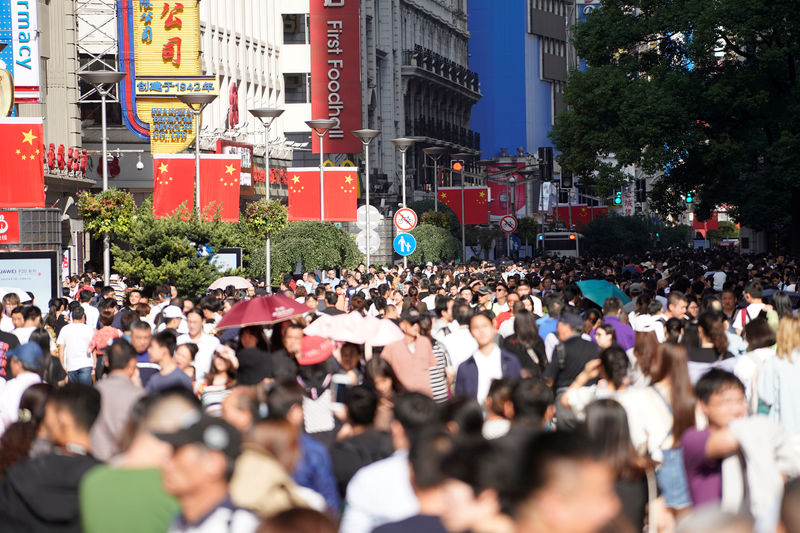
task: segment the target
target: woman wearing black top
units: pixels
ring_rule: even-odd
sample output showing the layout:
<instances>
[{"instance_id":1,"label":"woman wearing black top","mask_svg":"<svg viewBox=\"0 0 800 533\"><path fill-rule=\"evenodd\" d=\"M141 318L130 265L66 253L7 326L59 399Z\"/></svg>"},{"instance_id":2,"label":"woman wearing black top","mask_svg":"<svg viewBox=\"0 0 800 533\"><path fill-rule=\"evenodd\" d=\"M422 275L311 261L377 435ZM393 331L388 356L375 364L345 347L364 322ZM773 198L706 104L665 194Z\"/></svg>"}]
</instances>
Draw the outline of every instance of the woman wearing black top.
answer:
<instances>
[{"instance_id":1,"label":"woman wearing black top","mask_svg":"<svg viewBox=\"0 0 800 533\"><path fill-rule=\"evenodd\" d=\"M595 443L601 455L607 464L611 465L616 475L615 489L622 504L622 514L632 524L635 531L643 531L648 501L647 471L652 465L635 451L630 435L626 411L616 400L602 399L591 403L586 409L585 429L587 434Z\"/></svg>"},{"instance_id":2,"label":"woman wearing black top","mask_svg":"<svg viewBox=\"0 0 800 533\"><path fill-rule=\"evenodd\" d=\"M724 318L722 314L714 311L708 311L700 314L697 320L697 333L699 340L699 347L687 347L689 363L688 364L691 383L695 384L703 374L712 368L720 368L733 372L736 360L728 350L728 340L725 333Z\"/></svg>"},{"instance_id":3,"label":"woman wearing black top","mask_svg":"<svg viewBox=\"0 0 800 533\"><path fill-rule=\"evenodd\" d=\"M519 359L522 369L522 378L540 376L548 362L546 355L544 343L539 334L536 322L536 315L523 309L515 309L514 334L505 339L502 343L502 347L512 353Z\"/></svg>"}]
</instances>

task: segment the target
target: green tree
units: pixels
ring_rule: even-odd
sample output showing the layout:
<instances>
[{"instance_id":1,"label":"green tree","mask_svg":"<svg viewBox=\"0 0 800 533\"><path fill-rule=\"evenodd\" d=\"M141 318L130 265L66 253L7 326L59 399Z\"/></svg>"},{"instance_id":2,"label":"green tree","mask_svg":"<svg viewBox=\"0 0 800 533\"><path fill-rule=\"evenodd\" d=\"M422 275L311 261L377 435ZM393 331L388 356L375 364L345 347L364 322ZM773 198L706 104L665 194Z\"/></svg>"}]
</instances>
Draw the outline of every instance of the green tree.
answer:
<instances>
[{"instance_id":1,"label":"green tree","mask_svg":"<svg viewBox=\"0 0 800 533\"><path fill-rule=\"evenodd\" d=\"M719 225L718 229L708 231L712 245L718 244L721 240L728 239L735 239L739 238L739 229L734 223L727 221L721 221Z\"/></svg>"},{"instance_id":2,"label":"green tree","mask_svg":"<svg viewBox=\"0 0 800 533\"><path fill-rule=\"evenodd\" d=\"M540 229L538 222L534 219L529 217L524 217L519 219L518 227L515 233L525 245L534 244Z\"/></svg>"},{"instance_id":3,"label":"green tree","mask_svg":"<svg viewBox=\"0 0 800 533\"><path fill-rule=\"evenodd\" d=\"M500 238L503 234L497 226L491 225L485 226L471 225L467 225L465 229L465 237L468 246L475 246L479 248L483 258L488 258L492 247L495 245L496 239Z\"/></svg>"},{"instance_id":4,"label":"green tree","mask_svg":"<svg viewBox=\"0 0 800 533\"><path fill-rule=\"evenodd\" d=\"M358 249L353 236L329 222L299 221L289 223L285 228L272 235L272 249L274 282L279 280L282 273L291 273L295 271L296 266L299 261L305 271L330 268L354 268L365 258ZM254 251L253 258L258 256Z\"/></svg>"},{"instance_id":5,"label":"green tree","mask_svg":"<svg viewBox=\"0 0 800 533\"><path fill-rule=\"evenodd\" d=\"M651 246L651 226L644 217L636 216L629 217L617 216L610 216L606 218L599 218L586 224L581 232L584 236L582 243L584 250L580 253L603 256L619 254L633 254L645 252Z\"/></svg>"},{"instance_id":6,"label":"green tree","mask_svg":"<svg viewBox=\"0 0 800 533\"><path fill-rule=\"evenodd\" d=\"M174 283L182 294L193 296L202 294L211 282L221 275L214 266L209 263L209 258L198 256L198 246L207 245L214 250L224 247L247 247L247 241L237 224L214 221L208 222L192 217L181 218L178 214L169 218L157 219L153 216L151 200L146 200L137 210L130 223L130 229L125 240L111 244L114 269L121 274L143 284L147 291L162 283Z\"/></svg>"},{"instance_id":7,"label":"green tree","mask_svg":"<svg viewBox=\"0 0 800 533\"><path fill-rule=\"evenodd\" d=\"M688 245L692 230L690 226L686 225L658 225L656 231L660 234L657 243L660 248L686 248Z\"/></svg>"},{"instance_id":8,"label":"green tree","mask_svg":"<svg viewBox=\"0 0 800 533\"><path fill-rule=\"evenodd\" d=\"M578 55L587 60L587 70L570 73L564 95L569 109L560 113L550 135L561 154L561 166L578 174L585 183L609 188L625 180L624 167L637 164L645 173L665 172L662 184L652 193L657 209L664 215L682 209L681 198L689 190L697 191L697 213L706 217L714 207L725 203L740 222L757 229L780 229L791 225L793 249L800 252L800 64L800 11L793 0L678 0L657 3L650 0L604 0L600 9L593 11L573 33Z\"/></svg>"},{"instance_id":9,"label":"green tree","mask_svg":"<svg viewBox=\"0 0 800 533\"><path fill-rule=\"evenodd\" d=\"M445 260L450 260L461 256L460 244L447 229L428 224L421 224L411 231L417 242L416 250L412 254L408 256L409 261L419 264L429 261L438 262Z\"/></svg>"}]
</instances>

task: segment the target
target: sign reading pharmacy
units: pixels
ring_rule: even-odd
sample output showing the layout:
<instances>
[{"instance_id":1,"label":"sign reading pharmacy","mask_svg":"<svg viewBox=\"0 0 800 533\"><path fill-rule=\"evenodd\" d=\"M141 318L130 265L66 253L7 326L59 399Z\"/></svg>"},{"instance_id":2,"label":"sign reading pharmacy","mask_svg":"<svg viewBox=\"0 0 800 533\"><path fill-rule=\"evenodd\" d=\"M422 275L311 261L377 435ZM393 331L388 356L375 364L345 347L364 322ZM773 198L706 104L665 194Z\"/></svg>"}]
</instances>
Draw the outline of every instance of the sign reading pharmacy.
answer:
<instances>
[{"instance_id":1,"label":"sign reading pharmacy","mask_svg":"<svg viewBox=\"0 0 800 533\"><path fill-rule=\"evenodd\" d=\"M184 94L219 94L216 78L202 77L200 54L199 0L168 1L160 0L117 0L118 18L119 70L129 74L120 85L120 97L123 121L130 131L144 140L150 140L152 154L178 153L189 147L196 135L193 121L185 119L192 116L186 105L180 102L177 97Z\"/></svg>"},{"instance_id":2,"label":"sign reading pharmacy","mask_svg":"<svg viewBox=\"0 0 800 533\"><path fill-rule=\"evenodd\" d=\"M40 31L38 20L38 0L0 0L0 42L10 44L0 54L0 68L6 69L13 74L15 103L39 103L41 94L39 37Z\"/></svg>"}]
</instances>

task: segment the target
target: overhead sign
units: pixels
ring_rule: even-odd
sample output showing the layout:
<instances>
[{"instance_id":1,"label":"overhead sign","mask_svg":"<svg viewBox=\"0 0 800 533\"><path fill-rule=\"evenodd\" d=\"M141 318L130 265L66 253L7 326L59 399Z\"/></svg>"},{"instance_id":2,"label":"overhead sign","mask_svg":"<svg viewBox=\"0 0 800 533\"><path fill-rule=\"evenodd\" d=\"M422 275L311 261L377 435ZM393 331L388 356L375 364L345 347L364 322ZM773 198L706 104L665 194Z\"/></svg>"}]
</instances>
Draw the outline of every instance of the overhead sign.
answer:
<instances>
[{"instance_id":1,"label":"overhead sign","mask_svg":"<svg viewBox=\"0 0 800 533\"><path fill-rule=\"evenodd\" d=\"M401 208L395 213L393 221L395 226L399 231L404 232L410 231L416 227L418 222L418 217L415 211L409 208Z\"/></svg>"},{"instance_id":2,"label":"overhead sign","mask_svg":"<svg viewBox=\"0 0 800 533\"><path fill-rule=\"evenodd\" d=\"M0 211L0 244L20 243L19 211Z\"/></svg>"},{"instance_id":3,"label":"overhead sign","mask_svg":"<svg viewBox=\"0 0 800 533\"><path fill-rule=\"evenodd\" d=\"M330 154L341 153L360 153L362 149L361 141L349 132L361 128L361 77L359 0L310 0L311 91L312 117L336 120L336 124L329 130L324 143L325 152ZM319 137L312 134L312 151L319 154Z\"/></svg>"},{"instance_id":4,"label":"overhead sign","mask_svg":"<svg viewBox=\"0 0 800 533\"><path fill-rule=\"evenodd\" d=\"M150 140L152 154L178 153L188 148L195 138L195 126L188 108L176 98L180 94L218 94L218 84L202 76L200 46L199 0L183 0L179 2L159 0L118 0L118 13L119 69L129 74L120 84L120 97L123 121L130 131L144 140Z\"/></svg>"},{"instance_id":5,"label":"overhead sign","mask_svg":"<svg viewBox=\"0 0 800 533\"><path fill-rule=\"evenodd\" d=\"M415 250L417 245L416 240L411 234L405 233L400 233L394 238L393 245L394 250L398 255L405 256L412 254Z\"/></svg>"},{"instance_id":6,"label":"overhead sign","mask_svg":"<svg viewBox=\"0 0 800 533\"><path fill-rule=\"evenodd\" d=\"M508 233L512 233L517 229L518 223L517 219L511 215L507 215L502 217L500 221L500 228L503 232Z\"/></svg>"},{"instance_id":7,"label":"overhead sign","mask_svg":"<svg viewBox=\"0 0 800 533\"><path fill-rule=\"evenodd\" d=\"M13 74L15 103L39 103L41 95L39 38L40 32L38 20L38 2L34 0L0 0L0 42L9 44L0 54L0 68L6 69Z\"/></svg>"}]
</instances>

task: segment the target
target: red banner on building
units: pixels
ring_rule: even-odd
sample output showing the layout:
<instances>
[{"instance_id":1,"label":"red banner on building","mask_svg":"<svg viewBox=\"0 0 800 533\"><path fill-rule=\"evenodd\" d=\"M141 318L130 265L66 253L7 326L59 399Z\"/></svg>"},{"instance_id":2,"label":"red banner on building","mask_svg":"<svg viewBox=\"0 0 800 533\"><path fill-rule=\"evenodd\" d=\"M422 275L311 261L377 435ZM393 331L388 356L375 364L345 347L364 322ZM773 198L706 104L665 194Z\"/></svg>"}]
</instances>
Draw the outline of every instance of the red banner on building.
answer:
<instances>
[{"instance_id":1,"label":"red banner on building","mask_svg":"<svg viewBox=\"0 0 800 533\"><path fill-rule=\"evenodd\" d=\"M12 118L2 117L0 121L0 159L2 166L0 173L0 207L19 208L45 208L44 169L43 120L39 118Z\"/></svg>"},{"instance_id":2,"label":"red banner on building","mask_svg":"<svg viewBox=\"0 0 800 533\"><path fill-rule=\"evenodd\" d=\"M487 166L487 171L490 179L488 183L491 193L491 200L489 204L489 212L490 220L497 221L508 214L515 214L518 218L526 216L527 183L517 183L525 178L517 172L507 173L513 168L524 169L527 164L514 162L491 165ZM515 183L496 182L491 180L493 175L499 175L504 180L512 178ZM512 208L508 210L509 200Z\"/></svg>"},{"instance_id":3,"label":"red banner on building","mask_svg":"<svg viewBox=\"0 0 800 533\"><path fill-rule=\"evenodd\" d=\"M568 226L571 223L577 230L581 230L588 223L596 219L608 217L608 207L604 206L600 207L590 207L586 205L574 205L572 206L561 206L553 208L553 219L563 223Z\"/></svg>"},{"instance_id":4,"label":"red banner on building","mask_svg":"<svg viewBox=\"0 0 800 533\"><path fill-rule=\"evenodd\" d=\"M489 223L488 198L488 187L464 187L464 210L466 214L464 223L474 225L485 225ZM439 201L450 207L454 212L461 223L461 193L462 189L458 187L446 188L440 187L438 191L439 197Z\"/></svg>"},{"instance_id":5,"label":"red banner on building","mask_svg":"<svg viewBox=\"0 0 800 533\"><path fill-rule=\"evenodd\" d=\"M0 244L20 243L19 215L18 211L0 211Z\"/></svg>"},{"instance_id":6,"label":"red banner on building","mask_svg":"<svg viewBox=\"0 0 800 533\"><path fill-rule=\"evenodd\" d=\"M239 222L239 214L240 185L241 175L241 160L239 155L228 155L204 154L201 158L201 170L200 203L205 221L213 220L217 217L224 222Z\"/></svg>"},{"instance_id":7,"label":"red banner on building","mask_svg":"<svg viewBox=\"0 0 800 533\"><path fill-rule=\"evenodd\" d=\"M325 221L344 222L356 221L358 174L357 169L353 167L326 167L324 171L325 188L324 192L325 200ZM288 181L288 217L289 221L306 220L320 220L320 176L319 169L314 167L292 168L287 169Z\"/></svg>"},{"instance_id":8,"label":"red banner on building","mask_svg":"<svg viewBox=\"0 0 800 533\"><path fill-rule=\"evenodd\" d=\"M350 133L361 128L361 97L359 0L310 0L311 92L312 118L317 119L333 119L338 123L326 133L323 146L325 153L360 153L362 149L361 141ZM312 148L314 153L319 153L319 137L312 133Z\"/></svg>"},{"instance_id":9,"label":"red banner on building","mask_svg":"<svg viewBox=\"0 0 800 533\"><path fill-rule=\"evenodd\" d=\"M718 212L715 211L711 213L710 219L704 220L700 220L695 216L693 220L693 230L715 230L719 229Z\"/></svg>"},{"instance_id":10,"label":"red banner on building","mask_svg":"<svg viewBox=\"0 0 800 533\"><path fill-rule=\"evenodd\" d=\"M164 218L172 216L178 209L182 207L181 215L185 218L194 208L194 196L195 162L194 156L187 154L163 155L157 153L154 157L153 213L156 218Z\"/></svg>"}]
</instances>

